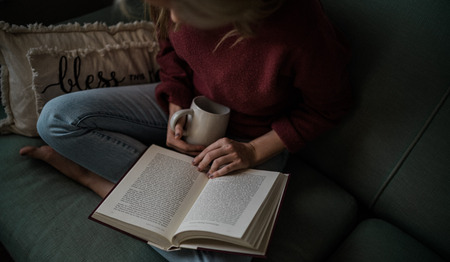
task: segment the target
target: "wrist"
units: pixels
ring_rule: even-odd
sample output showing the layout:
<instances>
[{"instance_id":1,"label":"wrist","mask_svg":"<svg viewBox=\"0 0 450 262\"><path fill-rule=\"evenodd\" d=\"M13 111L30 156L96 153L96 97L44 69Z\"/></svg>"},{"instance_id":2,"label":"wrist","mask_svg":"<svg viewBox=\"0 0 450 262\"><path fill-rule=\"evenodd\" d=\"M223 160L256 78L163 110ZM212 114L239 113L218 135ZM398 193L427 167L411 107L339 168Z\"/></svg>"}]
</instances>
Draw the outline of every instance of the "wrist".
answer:
<instances>
[{"instance_id":1,"label":"wrist","mask_svg":"<svg viewBox=\"0 0 450 262\"><path fill-rule=\"evenodd\" d=\"M258 155L258 153L253 143L251 142L246 142L248 143L243 143L245 144L247 148L249 153L249 157L250 163L249 162L250 167L252 167L259 164Z\"/></svg>"},{"instance_id":2,"label":"wrist","mask_svg":"<svg viewBox=\"0 0 450 262\"><path fill-rule=\"evenodd\" d=\"M272 130L264 135L253 140L248 143L253 148L254 156L254 166L262 163L282 152L286 148L284 144L275 131Z\"/></svg>"},{"instance_id":3,"label":"wrist","mask_svg":"<svg viewBox=\"0 0 450 262\"><path fill-rule=\"evenodd\" d=\"M171 116L176 112L182 109L182 107L172 103L169 103L169 115Z\"/></svg>"}]
</instances>

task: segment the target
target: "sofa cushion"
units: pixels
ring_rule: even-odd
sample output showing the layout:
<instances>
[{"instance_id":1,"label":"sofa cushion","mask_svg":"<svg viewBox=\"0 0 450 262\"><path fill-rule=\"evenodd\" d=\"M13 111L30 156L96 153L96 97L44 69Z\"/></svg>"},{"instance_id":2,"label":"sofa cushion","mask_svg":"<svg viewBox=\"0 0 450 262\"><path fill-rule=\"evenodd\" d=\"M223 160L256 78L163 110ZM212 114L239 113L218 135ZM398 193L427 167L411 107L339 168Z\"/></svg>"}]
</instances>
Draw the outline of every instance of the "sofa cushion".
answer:
<instances>
[{"instance_id":1,"label":"sofa cushion","mask_svg":"<svg viewBox=\"0 0 450 262\"><path fill-rule=\"evenodd\" d=\"M126 13L123 12L122 8L118 5L111 5L112 0L107 7L90 13L86 13L81 16L72 18L67 18L67 20L58 20L57 23L59 24L63 24L76 22L81 24L86 23L91 23L95 21L105 23L108 25L112 25L116 24L120 22L129 22L145 20L149 20L148 10L146 8L142 8L142 0L126 0Z\"/></svg>"},{"instance_id":2,"label":"sofa cushion","mask_svg":"<svg viewBox=\"0 0 450 262\"><path fill-rule=\"evenodd\" d=\"M367 206L371 206L378 191L423 126L450 84L450 26L450 0L435 0L431 5L429 1L389 0L360 1L350 0L322 0L325 10L332 20L344 34L350 44L353 55L351 66L351 79L355 92L355 104L354 112L342 125L314 143L304 151L304 157L314 166L320 167L321 171L351 192Z\"/></svg>"},{"instance_id":3,"label":"sofa cushion","mask_svg":"<svg viewBox=\"0 0 450 262\"><path fill-rule=\"evenodd\" d=\"M328 261L333 262L376 262L380 261L387 262L393 262L404 261L413 262L434 261L439 262L444 260L418 241L402 231L388 223L382 220L376 219L371 219L365 221L358 225L354 232L346 239L337 251Z\"/></svg>"},{"instance_id":4,"label":"sofa cushion","mask_svg":"<svg viewBox=\"0 0 450 262\"><path fill-rule=\"evenodd\" d=\"M93 12L99 9L110 5L112 1L110 0L98 0L94 1L86 0L70 1L48 0L44 1L24 0L2 0L0 3L0 19L7 21L10 23L22 25L35 23L37 22L46 24L50 24L58 22L82 15L88 12Z\"/></svg>"},{"instance_id":5,"label":"sofa cushion","mask_svg":"<svg viewBox=\"0 0 450 262\"><path fill-rule=\"evenodd\" d=\"M353 197L328 179L304 163L297 156L291 156L285 171L291 174L288 188L268 251L268 259L262 261L320 261L329 256L355 226L357 217L357 203Z\"/></svg>"},{"instance_id":6,"label":"sofa cushion","mask_svg":"<svg viewBox=\"0 0 450 262\"><path fill-rule=\"evenodd\" d=\"M375 214L385 218L431 247L444 258L450 260L450 177L450 167L449 163L450 151L450 87L437 114L432 118L429 126L424 130L424 134L419 134L417 143L408 154L406 159L396 172L392 175L392 179L382 193L374 208Z\"/></svg>"},{"instance_id":7,"label":"sofa cushion","mask_svg":"<svg viewBox=\"0 0 450 262\"><path fill-rule=\"evenodd\" d=\"M44 143L39 139L34 139L16 135L0 136L0 193L0 241L5 246L16 261L165 261L145 243L92 221L87 218L99 203L101 199L95 194L67 178L54 169L40 161L21 156L17 153L21 147L27 145L33 145L37 146Z\"/></svg>"}]
</instances>

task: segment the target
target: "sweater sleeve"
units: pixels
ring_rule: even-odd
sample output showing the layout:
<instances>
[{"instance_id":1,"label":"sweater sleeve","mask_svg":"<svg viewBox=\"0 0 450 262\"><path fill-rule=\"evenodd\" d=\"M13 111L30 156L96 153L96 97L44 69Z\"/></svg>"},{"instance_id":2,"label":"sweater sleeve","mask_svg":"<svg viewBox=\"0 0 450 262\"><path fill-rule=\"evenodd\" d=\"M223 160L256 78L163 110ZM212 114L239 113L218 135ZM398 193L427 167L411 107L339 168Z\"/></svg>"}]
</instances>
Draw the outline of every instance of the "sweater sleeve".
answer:
<instances>
[{"instance_id":1,"label":"sweater sleeve","mask_svg":"<svg viewBox=\"0 0 450 262\"><path fill-rule=\"evenodd\" d=\"M308 47L303 46L301 49L297 49L292 57L290 69L294 72L294 86L299 94L299 98L293 108L283 116L272 123L272 128L280 137L290 152L298 151L301 148L309 141L314 139L336 125L339 121L351 109L351 90L348 81L347 72L346 68L349 60L349 52L339 41L334 38L316 40Z\"/></svg>"},{"instance_id":2,"label":"sweater sleeve","mask_svg":"<svg viewBox=\"0 0 450 262\"><path fill-rule=\"evenodd\" d=\"M168 112L168 107L169 103L173 103L187 109L190 105L194 95L192 80L192 71L187 63L177 55L169 39L163 39L159 41L160 46L160 50L157 56L157 61L160 67L160 76L161 82L156 89L156 98L161 107Z\"/></svg>"}]
</instances>

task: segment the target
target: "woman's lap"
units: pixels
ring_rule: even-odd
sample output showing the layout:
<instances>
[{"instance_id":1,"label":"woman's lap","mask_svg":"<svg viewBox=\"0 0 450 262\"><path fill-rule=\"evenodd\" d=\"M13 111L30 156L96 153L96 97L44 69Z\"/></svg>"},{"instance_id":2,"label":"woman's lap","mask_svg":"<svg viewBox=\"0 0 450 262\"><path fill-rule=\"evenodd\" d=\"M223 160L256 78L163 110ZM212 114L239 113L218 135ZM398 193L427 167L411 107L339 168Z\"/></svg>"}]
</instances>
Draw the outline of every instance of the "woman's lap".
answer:
<instances>
[{"instance_id":1,"label":"woman's lap","mask_svg":"<svg viewBox=\"0 0 450 262\"><path fill-rule=\"evenodd\" d=\"M55 98L45 105L38 122L38 130L42 138L59 153L75 162L108 179L115 182L124 174L150 144L165 144L167 121L167 115L160 109L154 97L154 84L150 85L136 86L91 90L73 93Z\"/></svg>"}]
</instances>

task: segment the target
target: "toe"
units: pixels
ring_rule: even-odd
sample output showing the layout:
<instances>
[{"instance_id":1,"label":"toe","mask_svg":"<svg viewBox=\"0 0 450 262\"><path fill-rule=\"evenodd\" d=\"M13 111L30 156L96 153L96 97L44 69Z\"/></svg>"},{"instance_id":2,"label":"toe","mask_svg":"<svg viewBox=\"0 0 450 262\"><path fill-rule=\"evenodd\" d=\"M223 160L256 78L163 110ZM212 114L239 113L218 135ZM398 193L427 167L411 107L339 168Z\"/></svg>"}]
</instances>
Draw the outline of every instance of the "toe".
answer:
<instances>
[{"instance_id":1,"label":"toe","mask_svg":"<svg viewBox=\"0 0 450 262\"><path fill-rule=\"evenodd\" d=\"M26 146L22 148L21 148L19 152L19 154L23 156L33 154L31 153L37 149L38 148L31 146Z\"/></svg>"}]
</instances>

